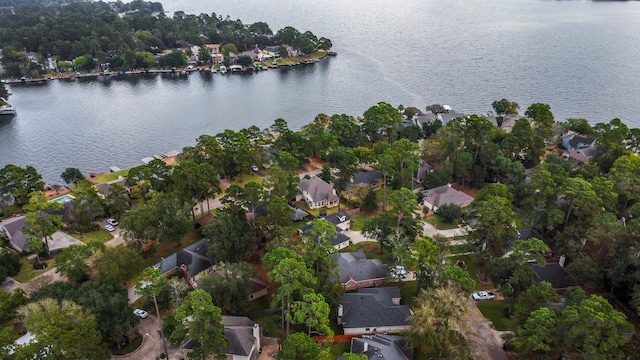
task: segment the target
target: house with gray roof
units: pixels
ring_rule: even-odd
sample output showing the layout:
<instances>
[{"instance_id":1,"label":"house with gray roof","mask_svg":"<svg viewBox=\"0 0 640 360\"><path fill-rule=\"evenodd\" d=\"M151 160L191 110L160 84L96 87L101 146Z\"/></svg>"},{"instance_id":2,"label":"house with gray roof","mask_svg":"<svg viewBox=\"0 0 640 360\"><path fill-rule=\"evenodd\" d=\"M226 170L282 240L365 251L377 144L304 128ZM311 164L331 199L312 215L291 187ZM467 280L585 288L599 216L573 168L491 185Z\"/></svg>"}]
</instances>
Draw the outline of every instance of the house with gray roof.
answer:
<instances>
[{"instance_id":1,"label":"house with gray roof","mask_svg":"<svg viewBox=\"0 0 640 360\"><path fill-rule=\"evenodd\" d=\"M339 232L349 230L350 226L350 221L351 219L347 212L343 210L329 215L324 216L323 218L331 223L336 226Z\"/></svg>"},{"instance_id":2,"label":"house with gray roof","mask_svg":"<svg viewBox=\"0 0 640 360\"><path fill-rule=\"evenodd\" d=\"M180 250L162 259L152 267L159 269L163 275L172 275L179 271L183 273L186 279L192 287L197 288L197 279L203 274L209 273L213 271L212 263L207 256L207 252L209 240L204 238Z\"/></svg>"},{"instance_id":3,"label":"house with gray roof","mask_svg":"<svg viewBox=\"0 0 640 360\"><path fill-rule=\"evenodd\" d=\"M538 278L538 282L544 281L549 282L554 290L559 294L563 295L568 287L577 285L572 275L562 266L558 263L546 263L545 266L534 265L533 269Z\"/></svg>"},{"instance_id":4,"label":"house with gray roof","mask_svg":"<svg viewBox=\"0 0 640 360\"><path fill-rule=\"evenodd\" d=\"M421 184L423 183L427 175L433 172L434 172L435 168L424 160L419 160L418 165L418 169L416 173L416 178L415 176L414 180L416 183Z\"/></svg>"},{"instance_id":5,"label":"house with gray roof","mask_svg":"<svg viewBox=\"0 0 640 360\"><path fill-rule=\"evenodd\" d=\"M351 238L343 233L341 229L336 226L337 236L332 238L328 239L329 243L337 250L340 250L349 246ZM302 234L308 233L314 224L310 223L299 229L299 232Z\"/></svg>"},{"instance_id":6,"label":"house with gray roof","mask_svg":"<svg viewBox=\"0 0 640 360\"><path fill-rule=\"evenodd\" d=\"M353 335L385 333L399 333L410 328L409 318L411 314L408 305L400 305L400 289L396 287L378 287L376 288L358 289L357 292L353 292L345 293L340 299L338 307L338 324L342 326L345 335Z\"/></svg>"},{"instance_id":7,"label":"house with gray roof","mask_svg":"<svg viewBox=\"0 0 640 360\"><path fill-rule=\"evenodd\" d=\"M386 281L389 273L389 269L388 265L384 264L378 259L367 259L363 251L357 251L355 252L350 252L331 254L330 257L339 265L340 281L345 290L350 290L381 285Z\"/></svg>"},{"instance_id":8,"label":"house with gray roof","mask_svg":"<svg viewBox=\"0 0 640 360\"><path fill-rule=\"evenodd\" d=\"M309 208L313 209L325 207L330 208L338 205L339 198L335 190L331 185L320 178L315 176L308 179L302 178L298 186L302 198L307 204Z\"/></svg>"},{"instance_id":9,"label":"house with gray roof","mask_svg":"<svg viewBox=\"0 0 640 360\"><path fill-rule=\"evenodd\" d=\"M366 354L369 360L414 360L414 353L412 348L406 346L404 338L400 336L392 335L374 334L376 335L364 335L360 338L355 337L351 339L351 343L350 352L354 354Z\"/></svg>"},{"instance_id":10,"label":"house with gray roof","mask_svg":"<svg viewBox=\"0 0 640 360\"><path fill-rule=\"evenodd\" d=\"M596 140L579 134L572 131L570 131L562 135L562 146L568 151L578 150L579 149L595 147L596 144Z\"/></svg>"},{"instance_id":11,"label":"house with gray roof","mask_svg":"<svg viewBox=\"0 0 640 360\"><path fill-rule=\"evenodd\" d=\"M261 343L262 333L259 324L255 323L247 317L222 315L222 323L224 326L225 334L229 341L229 345L226 350L226 358L232 360L255 360L261 351ZM181 346L185 358L188 358L187 354L194 349L200 347L200 343L196 340L189 338L188 334Z\"/></svg>"},{"instance_id":12,"label":"house with gray roof","mask_svg":"<svg viewBox=\"0 0 640 360\"><path fill-rule=\"evenodd\" d=\"M27 248L28 237L24 234L22 232L23 227L25 222L26 216L23 215L21 216L14 217L0 221L0 236L12 246L16 251L21 252L26 250Z\"/></svg>"},{"instance_id":13,"label":"house with gray roof","mask_svg":"<svg viewBox=\"0 0 640 360\"><path fill-rule=\"evenodd\" d=\"M428 209L435 212L438 208L444 204L455 204L461 207L465 207L471 204L474 199L470 196L463 192L455 189L449 184L426 190L422 192L424 205Z\"/></svg>"}]
</instances>

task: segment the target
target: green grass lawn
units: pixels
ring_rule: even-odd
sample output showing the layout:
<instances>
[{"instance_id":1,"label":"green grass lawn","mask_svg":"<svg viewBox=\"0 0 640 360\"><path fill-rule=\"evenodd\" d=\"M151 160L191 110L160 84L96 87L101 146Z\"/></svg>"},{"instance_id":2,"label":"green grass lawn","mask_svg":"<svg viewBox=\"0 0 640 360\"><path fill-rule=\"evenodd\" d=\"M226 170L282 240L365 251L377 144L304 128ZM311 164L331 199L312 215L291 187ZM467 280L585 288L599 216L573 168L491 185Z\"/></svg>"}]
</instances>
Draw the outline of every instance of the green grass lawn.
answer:
<instances>
[{"instance_id":1,"label":"green grass lawn","mask_svg":"<svg viewBox=\"0 0 640 360\"><path fill-rule=\"evenodd\" d=\"M98 184L104 183L110 181L116 180L120 177L118 176L126 177L130 169L124 169L117 172L113 172L101 174L102 175L97 176L91 180L93 183Z\"/></svg>"},{"instance_id":2,"label":"green grass lawn","mask_svg":"<svg viewBox=\"0 0 640 360\"><path fill-rule=\"evenodd\" d=\"M98 241L103 243L114 238L109 232L104 229L99 229L98 231L87 233L83 235L77 234L73 234L74 237L86 244L92 241Z\"/></svg>"},{"instance_id":3,"label":"green grass lawn","mask_svg":"<svg viewBox=\"0 0 640 360\"><path fill-rule=\"evenodd\" d=\"M231 182L231 184L235 184L243 187L246 184L250 182L263 183L264 179L255 173L253 171L252 173L246 174L242 174L242 176L238 176L236 179Z\"/></svg>"},{"instance_id":4,"label":"green grass lawn","mask_svg":"<svg viewBox=\"0 0 640 360\"><path fill-rule=\"evenodd\" d=\"M516 331L516 323L515 319L510 319L505 316L505 312L508 307L507 301L503 300L501 301L493 301L477 302L478 307L484 316L488 319L492 321L495 329L501 331Z\"/></svg>"},{"instance_id":5,"label":"green grass lawn","mask_svg":"<svg viewBox=\"0 0 640 360\"><path fill-rule=\"evenodd\" d=\"M515 219L516 228L519 229L526 229L530 228L530 225L525 224L525 220L523 216L515 212L513 212L513 215Z\"/></svg>"},{"instance_id":6,"label":"green grass lawn","mask_svg":"<svg viewBox=\"0 0 640 360\"><path fill-rule=\"evenodd\" d=\"M441 230L445 230L454 229L458 228L458 224L459 224L458 220L456 220L451 224L444 223L442 219L438 216L433 214L426 217L426 221L431 224L434 225L437 229Z\"/></svg>"},{"instance_id":7,"label":"green grass lawn","mask_svg":"<svg viewBox=\"0 0 640 360\"><path fill-rule=\"evenodd\" d=\"M48 264L47 268L41 270L37 270L33 268L33 261L26 258L21 258L20 261L22 265L20 272L12 278L15 280L22 283L26 282L34 278L55 266L54 261L50 260L44 261Z\"/></svg>"},{"instance_id":8,"label":"green grass lawn","mask_svg":"<svg viewBox=\"0 0 640 360\"><path fill-rule=\"evenodd\" d=\"M452 254L457 254L469 252L472 250L470 246L467 244L464 244L460 245L456 245L448 246L446 251Z\"/></svg>"},{"instance_id":9,"label":"green grass lawn","mask_svg":"<svg viewBox=\"0 0 640 360\"><path fill-rule=\"evenodd\" d=\"M350 352L350 342L347 342L343 343L334 343L330 348L330 352L332 356L332 358L336 358L346 352Z\"/></svg>"},{"instance_id":10,"label":"green grass lawn","mask_svg":"<svg viewBox=\"0 0 640 360\"><path fill-rule=\"evenodd\" d=\"M278 320L281 315L279 312L274 314L269 314L257 316L252 318L254 322L258 323L263 330L263 336L274 337L282 340L282 319Z\"/></svg>"},{"instance_id":11,"label":"green grass lawn","mask_svg":"<svg viewBox=\"0 0 640 360\"><path fill-rule=\"evenodd\" d=\"M361 231L365 223L371 219L371 216L364 214L354 214L351 218L351 229L355 231Z\"/></svg>"}]
</instances>

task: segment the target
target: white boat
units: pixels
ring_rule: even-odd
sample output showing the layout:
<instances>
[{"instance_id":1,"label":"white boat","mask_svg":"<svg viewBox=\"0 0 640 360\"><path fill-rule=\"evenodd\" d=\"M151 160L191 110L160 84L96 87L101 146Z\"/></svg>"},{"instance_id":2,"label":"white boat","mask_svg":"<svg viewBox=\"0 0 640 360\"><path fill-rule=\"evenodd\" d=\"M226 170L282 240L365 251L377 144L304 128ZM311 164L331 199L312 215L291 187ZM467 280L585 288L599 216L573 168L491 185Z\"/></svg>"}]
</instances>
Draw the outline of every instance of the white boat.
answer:
<instances>
[{"instance_id":1,"label":"white boat","mask_svg":"<svg viewBox=\"0 0 640 360\"><path fill-rule=\"evenodd\" d=\"M0 115L16 115L16 109L12 106L4 99L0 99L5 104L0 106Z\"/></svg>"},{"instance_id":2,"label":"white boat","mask_svg":"<svg viewBox=\"0 0 640 360\"><path fill-rule=\"evenodd\" d=\"M226 74L227 70L226 66L222 65L224 66L220 66L220 73L222 74Z\"/></svg>"}]
</instances>

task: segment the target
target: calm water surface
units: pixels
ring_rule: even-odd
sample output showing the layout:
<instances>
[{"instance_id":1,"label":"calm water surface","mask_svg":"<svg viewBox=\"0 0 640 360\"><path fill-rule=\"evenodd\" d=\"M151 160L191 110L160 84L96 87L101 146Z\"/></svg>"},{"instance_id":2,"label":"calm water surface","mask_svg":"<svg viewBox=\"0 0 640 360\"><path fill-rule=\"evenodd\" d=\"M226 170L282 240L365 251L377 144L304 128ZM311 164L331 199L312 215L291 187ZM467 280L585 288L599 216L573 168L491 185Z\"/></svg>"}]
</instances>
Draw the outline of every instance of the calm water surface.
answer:
<instances>
[{"instance_id":1,"label":"calm water surface","mask_svg":"<svg viewBox=\"0 0 640 360\"><path fill-rule=\"evenodd\" d=\"M316 0L312 2L293 0L246 0L242 2L191 0L163 1L166 10L227 15L248 22L265 21L275 30L288 25L332 39L337 56L312 66L273 70L247 76L193 74L189 76L133 76L96 80L56 81L40 84L11 86L11 101L20 113L11 120L0 120L0 166L10 163L35 166L49 182L59 182L59 175L66 167L73 166L85 171L105 171L112 165L125 167L139 164L143 157L193 144L196 137L204 133L215 134L227 128L238 129L252 125L267 127L279 116L287 120L292 128L298 128L312 120L318 113L348 113L357 116L379 101L422 107L432 103L443 103L465 112L483 112L489 110L491 101L505 97L518 102L524 109L533 102L549 103L557 119L584 117L595 123L618 117L635 128L640 126L636 111L640 106L640 2L589 2L585 1L489 0L483 2L406 0L391 3L387 0Z\"/></svg>"}]
</instances>

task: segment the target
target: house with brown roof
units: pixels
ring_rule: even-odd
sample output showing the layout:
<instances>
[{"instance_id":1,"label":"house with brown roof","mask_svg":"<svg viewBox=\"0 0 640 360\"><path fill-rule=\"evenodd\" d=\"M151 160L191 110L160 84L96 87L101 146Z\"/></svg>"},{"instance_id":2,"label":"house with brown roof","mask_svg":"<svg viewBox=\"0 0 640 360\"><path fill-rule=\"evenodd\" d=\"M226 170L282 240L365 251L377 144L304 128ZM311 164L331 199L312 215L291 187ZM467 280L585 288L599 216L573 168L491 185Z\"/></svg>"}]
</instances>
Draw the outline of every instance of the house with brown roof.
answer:
<instances>
[{"instance_id":1,"label":"house with brown roof","mask_svg":"<svg viewBox=\"0 0 640 360\"><path fill-rule=\"evenodd\" d=\"M340 277L339 280L345 290L350 290L381 285L386 281L389 274L389 269L388 265L384 264L378 259L367 259L363 251L358 251L354 252L350 252L331 254L330 257L338 264Z\"/></svg>"},{"instance_id":2,"label":"house with brown roof","mask_svg":"<svg viewBox=\"0 0 640 360\"><path fill-rule=\"evenodd\" d=\"M422 191L424 206L428 209L435 212L438 208L444 204L455 204L461 207L465 207L471 204L474 199L470 196L463 192L455 189L449 184L438 187Z\"/></svg>"},{"instance_id":3,"label":"house with brown roof","mask_svg":"<svg viewBox=\"0 0 640 360\"><path fill-rule=\"evenodd\" d=\"M345 335L352 335L386 333L399 333L406 330L410 327L409 319L411 314L408 305L400 305L400 289L396 287L376 288L360 289L356 292L345 293L340 299L338 307L338 324L342 326Z\"/></svg>"},{"instance_id":4,"label":"house with brown roof","mask_svg":"<svg viewBox=\"0 0 640 360\"><path fill-rule=\"evenodd\" d=\"M338 205L339 198L335 190L331 185L320 178L315 176L308 179L302 178L298 186L301 196L300 200L304 200L311 209L313 209L325 207L330 208Z\"/></svg>"}]
</instances>

